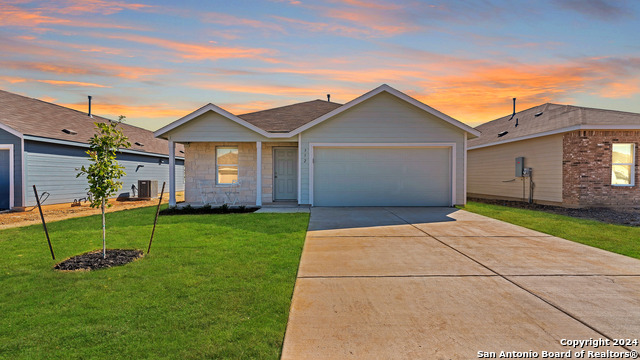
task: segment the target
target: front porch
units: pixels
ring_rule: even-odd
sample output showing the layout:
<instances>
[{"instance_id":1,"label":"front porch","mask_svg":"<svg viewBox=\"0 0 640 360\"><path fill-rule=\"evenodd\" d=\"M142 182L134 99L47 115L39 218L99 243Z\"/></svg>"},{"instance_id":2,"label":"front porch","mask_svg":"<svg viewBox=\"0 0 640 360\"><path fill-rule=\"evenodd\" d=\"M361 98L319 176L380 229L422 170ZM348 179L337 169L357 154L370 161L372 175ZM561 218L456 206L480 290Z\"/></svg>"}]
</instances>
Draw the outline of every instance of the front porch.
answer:
<instances>
[{"instance_id":1,"label":"front porch","mask_svg":"<svg viewBox=\"0 0 640 360\"><path fill-rule=\"evenodd\" d=\"M198 142L184 143L185 171L185 201L182 206L190 205L196 207L207 205L218 206L225 204L232 206L264 206L271 207L299 205L299 158L297 142L258 142ZM176 206L175 198L170 196L170 206ZM170 176L170 184L175 181L175 176ZM174 146L170 141L170 150Z\"/></svg>"}]
</instances>

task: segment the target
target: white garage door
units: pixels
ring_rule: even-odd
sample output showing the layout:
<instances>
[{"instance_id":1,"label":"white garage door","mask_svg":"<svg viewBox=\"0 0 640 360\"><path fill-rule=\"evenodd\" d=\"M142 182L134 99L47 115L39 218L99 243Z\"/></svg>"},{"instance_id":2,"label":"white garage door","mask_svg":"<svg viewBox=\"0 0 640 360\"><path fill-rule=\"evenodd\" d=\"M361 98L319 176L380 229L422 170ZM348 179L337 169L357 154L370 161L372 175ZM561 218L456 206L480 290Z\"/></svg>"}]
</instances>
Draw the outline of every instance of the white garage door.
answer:
<instances>
[{"instance_id":1,"label":"white garage door","mask_svg":"<svg viewBox=\"0 0 640 360\"><path fill-rule=\"evenodd\" d=\"M313 178L314 206L451 206L451 195L450 148L362 148L358 147L332 148L316 147L314 151Z\"/></svg>"}]
</instances>

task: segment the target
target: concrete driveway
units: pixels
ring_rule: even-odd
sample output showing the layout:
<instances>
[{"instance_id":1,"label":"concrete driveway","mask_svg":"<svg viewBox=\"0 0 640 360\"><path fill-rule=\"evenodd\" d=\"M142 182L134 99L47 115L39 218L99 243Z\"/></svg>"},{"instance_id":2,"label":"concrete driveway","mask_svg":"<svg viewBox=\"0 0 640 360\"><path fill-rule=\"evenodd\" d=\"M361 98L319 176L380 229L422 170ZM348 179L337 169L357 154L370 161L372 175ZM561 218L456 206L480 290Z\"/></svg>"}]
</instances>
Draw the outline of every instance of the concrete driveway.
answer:
<instances>
[{"instance_id":1,"label":"concrete driveway","mask_svg":"<svg viewBox=\"0 0 640 360\"><path fill-rule=\"evenodd\" d=\"M467 212L450 208L313 208L294 293L282 354L282 359L473 359L492 352L499 358L501 351L535 352L543 359L543 351L570 353L582 350L601 352L624 352L640 350L637 344L575 347L562 345L560 340L640 339L640 261Z\"/></svg>"}]
</instances>

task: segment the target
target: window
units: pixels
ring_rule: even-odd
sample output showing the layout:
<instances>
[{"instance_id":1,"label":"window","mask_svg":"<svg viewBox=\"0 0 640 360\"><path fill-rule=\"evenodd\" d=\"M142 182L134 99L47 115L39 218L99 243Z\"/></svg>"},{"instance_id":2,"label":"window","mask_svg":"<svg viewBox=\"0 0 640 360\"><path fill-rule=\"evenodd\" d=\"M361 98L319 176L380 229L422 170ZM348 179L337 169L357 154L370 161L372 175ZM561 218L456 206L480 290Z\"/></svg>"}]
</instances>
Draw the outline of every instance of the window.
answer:
<instances>
[{"instance_id":1,"label":"window","mask_svg":"<svg viewBox=\"0 0 640 360\"><path fill-rule=\"evenodd\" d=\"M612 144L612 176L611 185L634 186L635 145L636 144Z\"/></svg>"},{"instance_id":2,"label":"window","mask_svg":"<svg viewBox=\"0 0 640 360\"><path fill-rule=\"evenodd\" d=\"M238 179L238 147L216 147L216 172L217 176L216 181L217 184L232 184L233 181Z\"/></svg>"}]
</instances>

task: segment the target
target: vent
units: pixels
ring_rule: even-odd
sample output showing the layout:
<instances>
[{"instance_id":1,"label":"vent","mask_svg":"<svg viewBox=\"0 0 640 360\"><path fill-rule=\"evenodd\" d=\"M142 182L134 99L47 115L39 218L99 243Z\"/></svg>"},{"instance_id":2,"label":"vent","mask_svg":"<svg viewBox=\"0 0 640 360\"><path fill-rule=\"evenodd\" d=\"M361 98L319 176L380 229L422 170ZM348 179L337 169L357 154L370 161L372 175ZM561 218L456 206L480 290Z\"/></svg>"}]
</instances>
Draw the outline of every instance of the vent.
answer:
<instances>
[{"instance_id":1,"label":"vent","mask_svg":"<svg viewBox=\"0 0 640 360\"><path fill-rule=\"evenodd\" d=\"M533 116L537 117L541 116L543 113L544 112L539 112L537 113Z\"/></svg>"},{"instance_id":2,"label":"vent","mask_svg":"<svg viewBox=\"0 0 640 360\"><path fill-rule=\"evenodd\" d=\"M144 144L143 144L139 142L135 142L134 144L138 146L144 147Z\"/></svg>"},{"instance_id":3,"label":"vent","mask_svg":"<svg viewBox=\"0 0 640 360\"><path fill-rule=\"evenodd\" d=\"M506 135L507 133L508 135L508 131L503 131L499 133L498 132L498 137L502 137Z\"/></svg>"},{"instance_id":4,"label":"vent","mask_svg":"<svg viewBox=\"0 0 640 360\"><path fill-rule=\"evenodd\" d=\"M77 135L77 131L69 129L65 129L67 128L63 129L62 128L62 132L63 132L67 134L73 135Z\"/></svg>"}]
</instances>

